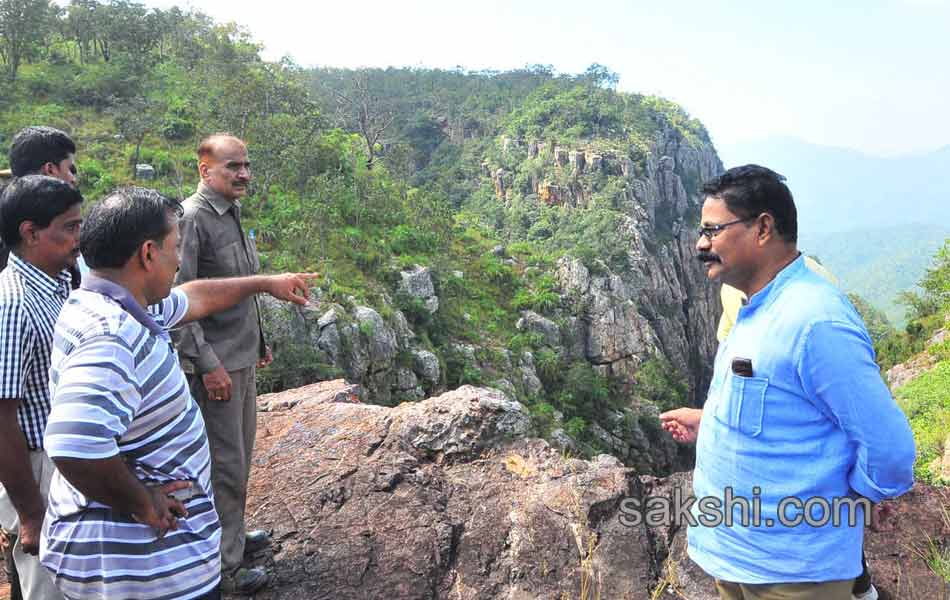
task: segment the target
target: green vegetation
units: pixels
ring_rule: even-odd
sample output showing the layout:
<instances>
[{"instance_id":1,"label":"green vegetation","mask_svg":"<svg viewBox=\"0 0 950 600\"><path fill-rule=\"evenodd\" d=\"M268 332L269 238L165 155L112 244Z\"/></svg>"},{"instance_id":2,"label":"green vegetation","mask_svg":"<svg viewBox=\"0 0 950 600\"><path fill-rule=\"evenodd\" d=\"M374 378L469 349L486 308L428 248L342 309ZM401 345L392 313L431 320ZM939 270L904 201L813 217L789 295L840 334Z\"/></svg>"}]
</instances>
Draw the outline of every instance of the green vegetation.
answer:
<instances>
[{"instance_id":1,"label":"green vegetation","mask_svg":"<svg viewBox=\"0 0 950 600\"><path fill-rule=\"evenodd\" d=\"M862 318L873 343L877 346L889 337L896 335L896 330L883 313L870 304L862 297L855 293L849 293L848 297Z\"/></svg>"},{"instance_id":2,"label":"green vegetation","mask_svg":"<svg viewBox=\"0 0 950 600\"><path fill-rule=\"evenodd\" d=\"M397 308L405 314L421 346L437 354L445 384L492 383L506 376L542 426L558 410L563 428L593 451L600 449L594 425L617 431L616 412L645 401L671 407L686 396L681 374L660 359L648 362L635 384L624 386L514 326L522 310L531 310L556 320L565 314L552 271L560 256L578 256L593 270L628 266L621 229L628 225L622 209L632 196L619 165L644 174L650 145L660 131L681 145L699 147L711 144L705 128L676 105L660 98L616 92L617 74L598 64L579 74L558 74L543 64L506 72L405 69L303 69L286 59L275 63L262 60L259 46L240 26L219 24L197 11L155 9L127 0L73 0L62 8L46 0L0 0L0 53L7 80L0 90L0 142L6 144L24 125L45 124L66 130L77 141L80 186L90 205L120 185L147 185L179 199L191 194L197 182L194 149L204 134L227 130L247 141L254 172L253 192L243 202L243 226L254 231L265 271L312 270L322 272L321 299L351 308L356 304L372 305L388 322ZM310 347L282 347L270 369L260 371L259 389L271 391L340 375ZM417 300L398 295L399 271L417 264L430 268L441 306L433 315ZM556 147L611 160L615 170L578 173L551 158ZM527 350L544 385L538 394L529 393L515 376ZM141 162L154 166L156 179L137 182L134 167ZM456 348L461 343L475 347L477 365ZM634 425L653 431L655 419L631 417ZM492 179L500 168L503 190ZM683 172L684 182L696 180L695 173ZM529 146L545 146L529 158Z\"/></svg>"},{"instance_id":3,"label":"green vegetation","mask_svg":"<svg viewBox=\"0 0 950 600\"><path fill-rule=\"evenodd\" d=\"M950 238L934 256L933 263L919 283L919 292L906 292L900 295L901 302L908 308L908 322L903 331L891 333L875 341L876 359L884 372L894 365L907 360L917 353L923 350L926 342L937 329L944 326L950 313Z\"/></svg>"},{"instance_id":4,"label":"green vegetation","mask_svg":"<svg viewBox=\"0 0 950 600\"><path fill-rule=\"evenodd\" d=\"M559 257L578 256L592 272L629 267L624 238L634 194L621 168L639 176L647 169L650 144L661 131L682 145L700 148L710 144L705 128L676 105L660 98L616 92L617 75L597 64L580 74L558 74L543 64L506 72L403 69L303 69L287 59L274 64L261 59L258 45L239 26L218 24L199 12L151 9L125 0L75 0L61 9L46 0L0 0L0 52L7 81L0 89L0 142L28 124L46 124L65 129L78 141L81 190L93 202L119 185L142 183L182 199L196 186L194 147L208 132L230 131L248 141L255 178L253 192L244 203L244 225L255 231L265 270L316 270L322 273L321 298L352 308L354 303L373 305L387 321L398 308L406 315L421 346L437 354L446 386L512 379L515 395L527 404L543 433L559 426L579 441L586 453L604 450L601 433L659 435L655 416L633 410L645 403L663 409L683 404L684 378L660 356L646 361L632 381L613 380L532 333L519 332L514 325L524 309L559 320L567 309L551 273ZM899 332L875 309L885 288L877 274L858 270L863 261L841 262L833 245L812 247L844 281L867 282L852 299L866 320L883 369L919 353L950 310L950 245L945 244L916 290L903 294L907 323ZM896 392L914 427L921 450L920 478L930 477L925 465L942 451L948 429L949 350L945 344L930 348L938 367ZM261 372L260 389L269 392L340 375L309 347L284 348L270 369ZM430 268L441 305L434 315L418 300L398 295L399 271L417 264ZM890 235L879 244L891 261L907 261L908 240L932 239L929 230ZM515 375L529 351L543 387L531 394ZM157 178L144 182L134 180L136 163L153 164ZM690 191L698 185L698 175L685 168L678 173ZM612 166L577 170L570 162L584 159ZM662 243L667 219L658 214L657 243ZM914 283L892 280L904 290Z\"/></svg>"},{"instance_id":5,"label":"green vegetation","mask_svg":"<svg viewBox=\"0 0 950 600\"><path fill-rule=\"evenodd\" d=\"M917 445L918 459L914 472L919 480L932 483L950 483L938 478L938 468L934 463L942 458L948 449L946 445L950 435L950 341L930 345L927 351L936 362L934 366L895 391L895 396L910 421ZM879 343L878 358L883 367L906 360L923 349L925 343L939 327L946 327L950 313L950 239L935 256L934 263L920 283L921 292L917 294L907 293L904 298L912 319L904 332L894 334Z\"/></svg>"},{"instance_id":6,"label":"green vegetation","mask_svg":"<svg viewBox=\"0 0 950 600\"><path fill-rule=\"evenodd\" d=\"M936 481L936 475L930 464L942 457L947 439L950 434L950 360L945 360L900 388L896 392L899 403L909 418L917 446L918 458L915 475L918 480L932 483Z\"/></svg>"}]
</instances>

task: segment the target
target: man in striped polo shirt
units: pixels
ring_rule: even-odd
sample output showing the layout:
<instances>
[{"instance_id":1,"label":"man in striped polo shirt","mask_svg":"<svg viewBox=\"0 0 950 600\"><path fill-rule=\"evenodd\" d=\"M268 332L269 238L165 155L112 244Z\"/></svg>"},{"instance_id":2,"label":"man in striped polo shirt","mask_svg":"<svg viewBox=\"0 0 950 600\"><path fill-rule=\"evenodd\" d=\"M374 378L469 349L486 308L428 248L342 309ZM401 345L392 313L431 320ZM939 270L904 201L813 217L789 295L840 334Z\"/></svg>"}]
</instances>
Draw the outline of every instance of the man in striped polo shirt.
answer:
<instances>
[{"instance_id":1,"label":"man in striped polo shirt","mask_svg":"<svg viewBox=\"0 0 950 600\"><path fill-rule=\"evenodd\" d=\"M50 409L48 378L54 324L69 293L71 280L67 267L75 264L78 251L82 196L75 188L58 179L40 175L31 175L14 180L6 189L0 201L0 236L10 251L8 265L0 275L0 484L0 523L5 531L18 534L12 552L24 598L43 600L60 597L50 577L36 557L46 505L46 497L54 467L44 450L43 435Z\"/></svg>"},{"instance_id":2,"label":"man in striped polo shirt","mask_svg":"<svg viewBox=\"0 0 950 600\"><path fill-rule=\"evenodd\" d=\"M210 479L211 460L202 415L190 393L167 330L227 308L261 291L283 300L306 304L307 280L317 275L282 275L200 280L171 289L180 262L178 221L182 207L152 190L129 188L112 193L88 214L79 243L91 271L64 307L56 324L50 379L52 406L45 437L46 449L58 468L51 486L40 557L67 599L218 599L220 575L220 526Z\"/></svg>"}]
</instances>

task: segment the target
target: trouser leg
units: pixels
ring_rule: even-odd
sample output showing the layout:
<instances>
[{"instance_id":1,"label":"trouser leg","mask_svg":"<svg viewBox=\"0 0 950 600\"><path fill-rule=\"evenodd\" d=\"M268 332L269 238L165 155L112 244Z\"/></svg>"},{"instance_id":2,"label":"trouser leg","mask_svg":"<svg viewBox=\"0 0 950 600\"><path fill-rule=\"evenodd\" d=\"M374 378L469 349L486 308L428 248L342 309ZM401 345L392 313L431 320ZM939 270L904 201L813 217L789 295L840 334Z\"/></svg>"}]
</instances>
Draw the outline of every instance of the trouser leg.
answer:
<instances>
[{"instance_id":1,"label":"trouser leg","mask_svg":"<svg viewBox=\"0 0 950 600\"><path fill-rule=\"evenodd\" d=\"M852 592L854 594L862 594L868 591L871 586L871 578L866 559L866 555L862 551L862 567L863 569L861 575L854 581Z\"/></svg>"},{"instance_id":2,"label":"trouser leg","mask_svg":"<svg viewBox=\"0 0 950 600\"><path fill-rule=\"evenodd\" d=\"M721 600L743 600L742 590L740 585L735 583L720 580L716 579L716 586Z\"/></svg>"},{"instance_id":3,"label":"trouser leg","mask_svg":"<svg viewBox=\"0 0 950 600\"><path fill-rule=\"evenodd\" d=\"M212 459L212 480L217 510L222 527L221 546L222 572L229 573L239 567L243 558L245 539L245 526L244 522L247 485L256 430L256 399L255 368L251 368L229 372L232 382L231 400L227 403L209 400L200 376L189 376L189 383L193 394L201 409L205 422Z\"/></svg>"},{"instance_id":4,"label":"trouser leg","mask_svg":"<svg viewBox=\"0 0 950 600\"><path fill-rule=\"evenodd\" d=\"M724 600L852 600L851 591L854 581L853 579L813 583L744 584L737 584L717 581L717 587L720 591L720 597Z\"/></svg>"},{"instance_id":5,"label":"trouser leg","mask_svg":"<svg viewBox=\"0 0 950 600\"><path fill-rule=\"evenodd\" d=\"M55 586L51 573L41 564L38 557L24 553L20 544L20 536L18 535L11 551L19 578L20 589L25 600L60 600L64 597ZM52 462L44 452L30 452L30 459L34 477L40 486L40 493L44 499L48 497L50 482L55 468ZM0 485L0 522L5 530L18 534L19 529L19 518L3 487Z\"/></svg>"},{"instance_id":6,"label":"trouser leg","mask_svg":"<svg viewBox=\"0 0 950 600\"><path fill-rule=\"evenodd\" d=\"M16 536L12 532L8 532L0 528L0 544L2 547L5 574L10 588L10 600L22 600L22 596L19 581L18 575L13 557L13 546L16 540Z\"/></svg>"}]
</instances>

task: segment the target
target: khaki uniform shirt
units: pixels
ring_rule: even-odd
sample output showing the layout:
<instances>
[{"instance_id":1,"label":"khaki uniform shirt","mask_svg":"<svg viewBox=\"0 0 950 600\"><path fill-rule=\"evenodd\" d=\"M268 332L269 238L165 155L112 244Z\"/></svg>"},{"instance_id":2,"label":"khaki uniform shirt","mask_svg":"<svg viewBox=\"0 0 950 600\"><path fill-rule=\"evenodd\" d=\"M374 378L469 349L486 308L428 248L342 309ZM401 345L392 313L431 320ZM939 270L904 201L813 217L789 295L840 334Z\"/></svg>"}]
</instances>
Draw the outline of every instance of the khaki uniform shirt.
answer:
<instances>
[{"instance_id":1,"label":"khaki uniform shirt","mask_svg":"<svg viewBox=\"0 0 950 600\"><path fill-rule=\"evenodd\" d=\"M201 182L196 193L183 202L184 214L180 222L181 266L176 278L176 285L198 278L215 278L252 275L260 271L260 261L254 240L247 236L241 226L239 201L230 201ZM264 339L258 299L253 295L229 309L184 326L172 333L181 357L183 369L189 373L203 374L212 371L220 364L229 372L254 366L264 353Z\"/></svg>"}]
</instances>

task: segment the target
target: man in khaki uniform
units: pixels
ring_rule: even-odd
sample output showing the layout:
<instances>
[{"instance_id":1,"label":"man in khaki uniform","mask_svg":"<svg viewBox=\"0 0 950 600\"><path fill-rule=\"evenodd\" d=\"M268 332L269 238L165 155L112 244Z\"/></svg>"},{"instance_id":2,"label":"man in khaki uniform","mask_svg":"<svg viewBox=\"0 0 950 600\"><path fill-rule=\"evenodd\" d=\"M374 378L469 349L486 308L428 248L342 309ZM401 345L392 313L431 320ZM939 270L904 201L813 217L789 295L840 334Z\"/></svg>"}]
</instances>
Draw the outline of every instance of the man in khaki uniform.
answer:
<instances>
[{"instance_id":1,"label":"man in khaki uniform","mask_svg":"<svg viewBox=\"0 0 950 600\"><path fill-rule=\"evenodd\" d=\"M261 568L240 568L244 555L266 544L268 539L263 532L246 532L244 522L247 485L256 430L256 367L266 367L271 361L270 351L265 345L257 297L251 297L229 309L183 327L175 337L192 392L200 407L205 421L212 457L212 480L216 503L222 527L221 554L223 591L250 594L267 584L268 574ZM181 266L175 284L198 278L245 276L257 273L260 267L256 246L242 228L240 198L245 196L251 177L247 148L239 138L219 133L203 140L197 149L200 180L196 193L183 202L184 214L180 222Z\"/></svg>"}]
</instances>

